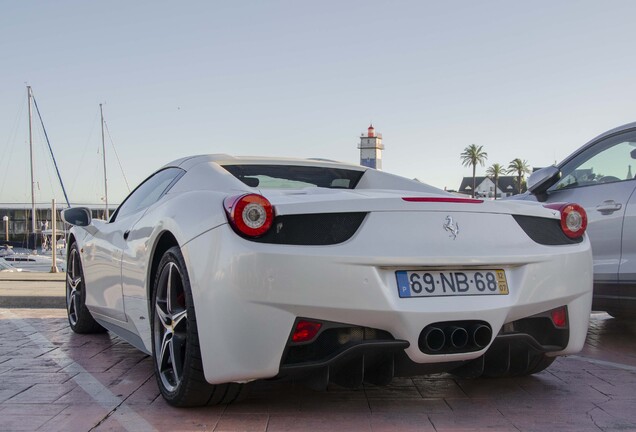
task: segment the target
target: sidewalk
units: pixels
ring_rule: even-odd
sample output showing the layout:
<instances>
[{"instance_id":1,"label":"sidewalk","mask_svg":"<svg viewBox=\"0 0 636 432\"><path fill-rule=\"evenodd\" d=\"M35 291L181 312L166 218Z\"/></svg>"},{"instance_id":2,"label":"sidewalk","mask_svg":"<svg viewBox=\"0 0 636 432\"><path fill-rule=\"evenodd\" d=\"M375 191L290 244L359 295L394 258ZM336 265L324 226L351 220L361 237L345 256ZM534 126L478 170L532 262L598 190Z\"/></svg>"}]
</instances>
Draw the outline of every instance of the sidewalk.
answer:
<instances>
[{"instance_id":1,"label":"sidewalk","mask_svg":"<svg viewBox=\"0 0 636 432\"><path fill-rule=\"evenodd\" d=\"M65 308L65 273L23 272L15 272L13 273L0 273L0 308Z\"/></svg>"}]
</instances>

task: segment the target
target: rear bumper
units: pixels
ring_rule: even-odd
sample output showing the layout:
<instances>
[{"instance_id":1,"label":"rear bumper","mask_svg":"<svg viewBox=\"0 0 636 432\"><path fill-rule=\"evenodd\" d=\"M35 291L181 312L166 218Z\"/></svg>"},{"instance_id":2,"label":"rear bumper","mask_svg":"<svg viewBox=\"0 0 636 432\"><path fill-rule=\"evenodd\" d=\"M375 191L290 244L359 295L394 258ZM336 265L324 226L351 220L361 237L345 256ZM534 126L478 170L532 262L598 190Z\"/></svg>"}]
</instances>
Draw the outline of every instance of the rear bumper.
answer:
<instances>
[{"instance_id":1,"label":"rear bumper","mask_svg":"<svg viewBox=\"0 0 636 432\"><path fill-rule=\"evenodd\" d=\"M359 387L363 382L379 385L386 385L396 376L421 375L457 369L458 373L470 376L478 376L486 372L484 358L488 355L488 370L501 374L523 373L527 365L522 362L524 358L530 361L529 353L552 353L561 351L568 345L570 332L569 326L556 327L551 320L549 312L507 324L494 339L488 336L488 351L476 360L465 362L451 361L443 363L415 363L404 352L411 344L404 340L394 340L391 335L380 330L357 328L338 323L323 323L324 330L308 343L294 343L290 338L284 354L279 373L275 378L285 380L301 380L316 389L325 389L330 382L353 388ZM464 352L479 351L472 343L466 343L459 347L450 347L450 351ZM473 325L474 321L448 323L454 326L467 327ZM436 323L436 328L443 327L445 323ZM420 336L419 345L422 350L423 340ZM443 354L444 349L440 349L436 354Z\"/></svg>"}]
</instances>

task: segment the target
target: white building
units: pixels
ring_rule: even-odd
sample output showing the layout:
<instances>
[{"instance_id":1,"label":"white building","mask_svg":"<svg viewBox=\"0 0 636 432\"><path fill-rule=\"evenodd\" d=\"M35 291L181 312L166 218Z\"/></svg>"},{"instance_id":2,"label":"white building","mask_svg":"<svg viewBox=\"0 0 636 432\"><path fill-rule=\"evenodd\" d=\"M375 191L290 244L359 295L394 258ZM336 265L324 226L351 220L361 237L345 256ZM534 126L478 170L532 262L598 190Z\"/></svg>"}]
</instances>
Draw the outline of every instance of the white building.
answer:
<instances>
[{"instance_id":1,"label":"white building","mask_svg":"<svg viewBox=\"0 0 636 432\"><path fill-rule=\"evenodd\" d=\"M494 198L496 193L497 199L514 195L519 193L515 176L502 176L498 178L498 186L495 193L495 187L493 179L489 177L477 176L475 179L475 196L481 198ZM458 192L467 195L472 195L473 177L464 177Z\"/></svg>"}]
</instances>

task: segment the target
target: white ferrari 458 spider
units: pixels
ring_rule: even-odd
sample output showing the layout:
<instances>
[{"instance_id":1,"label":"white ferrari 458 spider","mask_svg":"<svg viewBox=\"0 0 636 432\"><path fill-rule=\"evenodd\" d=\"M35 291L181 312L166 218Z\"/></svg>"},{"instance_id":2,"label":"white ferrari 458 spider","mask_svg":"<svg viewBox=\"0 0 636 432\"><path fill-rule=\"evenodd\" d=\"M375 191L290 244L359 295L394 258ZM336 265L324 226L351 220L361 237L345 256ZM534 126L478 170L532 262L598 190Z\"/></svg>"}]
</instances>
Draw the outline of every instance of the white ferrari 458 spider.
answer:
<instances>
[{"instance_id":1,"label":"white ferrari 458 spider","mask_svg":"<svg viewBox=\"0 0 636 432\"><path fill-rule=\"evenodd\" d=\"M578 204L542 204L520 201L493 202L454 196L425 184L369 168L322 160L278 159L207 155L184 158L167 164L139 185L107 220L93 220L88 208L65 209L63 220L73 226L69 235L66 294L70 328L81 334L109 330L152 357L161 394L171 405L189 406L231 402L243 394L246 382L262 379L303 379L313 388L324 388L331 382L348 387L388 384L394 376L410 376L447 371L464 377L528 375L544 370L557 356L578 352L584 344L592 300L592 255L586 234L586 213Z\"/></svg>"}]
</instances>

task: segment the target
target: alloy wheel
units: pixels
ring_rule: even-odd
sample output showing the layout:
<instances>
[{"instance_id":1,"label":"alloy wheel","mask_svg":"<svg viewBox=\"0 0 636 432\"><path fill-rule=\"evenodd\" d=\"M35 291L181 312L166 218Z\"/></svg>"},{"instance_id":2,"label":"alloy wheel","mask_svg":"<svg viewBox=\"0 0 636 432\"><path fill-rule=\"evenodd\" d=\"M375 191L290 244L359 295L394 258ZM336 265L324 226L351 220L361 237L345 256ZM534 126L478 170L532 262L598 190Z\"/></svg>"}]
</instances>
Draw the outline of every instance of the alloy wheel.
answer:
<instances>
[{"instance_id":1,"label":"alloy wheel","mask_svg":"<svg viewBox=\"0 0 636 432\"><path fill-rule=\"evenodd\" d=\"M78 310L80 306L81 298L81 292L82 276L80 259L78 251L76 248L72 248L70 254L67 269L66 298L68 318L72 326L76 325L78 321Z\"/></svg>"},{"instance_id":2,"label":"alloy wheel","mask_svg":"<svg viewBox=\"0 0 636 432\"><path fill-rule=\"evenodd\" d=\"M182 277L179 267L173 262L168 262L162 269L156 290L154 324L155 359L162 383L167 391L172 392L177 389L183 377L184 365L186 358L187 336L188 325L187 320L187 311L185 301L185 294Z\"/></svg>"}]
</instances>

